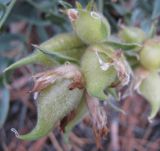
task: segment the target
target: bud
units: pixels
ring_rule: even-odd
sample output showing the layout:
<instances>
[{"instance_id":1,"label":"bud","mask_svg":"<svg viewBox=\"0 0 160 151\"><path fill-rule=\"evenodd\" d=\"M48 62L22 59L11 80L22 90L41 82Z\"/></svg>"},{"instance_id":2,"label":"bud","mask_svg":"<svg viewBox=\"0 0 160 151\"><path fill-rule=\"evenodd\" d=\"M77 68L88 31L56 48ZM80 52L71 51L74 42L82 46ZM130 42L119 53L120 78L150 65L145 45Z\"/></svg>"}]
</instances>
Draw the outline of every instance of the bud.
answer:
<instances>
[{"instance_id":1,"label":"bud","mask_svg":"<svg viewBox=\"0 0 160 151\"><path fill-rule=\"evenodd\" d=\"M146 38L145 35L144 31L139 28L135 27L123 27L122 30L120 30L118 34L120 38L121 38L123 42L130 43L140 43L144 42L145 38Z\"/></svg>"},{"instance_id":2,"label":"bud","mask_svg":"<svg viewBox=\"0 0 160 151\"><path fill-rule=\"evenodd\" d=\"M156 70L160 68L160 38L153 38L155 39L151 39L145 42L143 47L140 53L140 61L141 63L146 69L151 70Z\"/></svg>"},{"instance_id":3,"label":"bud","mask_svg":"<svg viewBox=\"0 0 160 151\"><path fill-rule=\"evenodd\" d=\"M94 11L89 12L91 11L83 10L69 9L67 13L68 13L69 18L72 24L74 29L78 36L84 43L89 44L97 43L102 42L109 36L110 36L110 26L108 22L104 17L103 15L98 13Z\"/></svg>"}]
</instances>

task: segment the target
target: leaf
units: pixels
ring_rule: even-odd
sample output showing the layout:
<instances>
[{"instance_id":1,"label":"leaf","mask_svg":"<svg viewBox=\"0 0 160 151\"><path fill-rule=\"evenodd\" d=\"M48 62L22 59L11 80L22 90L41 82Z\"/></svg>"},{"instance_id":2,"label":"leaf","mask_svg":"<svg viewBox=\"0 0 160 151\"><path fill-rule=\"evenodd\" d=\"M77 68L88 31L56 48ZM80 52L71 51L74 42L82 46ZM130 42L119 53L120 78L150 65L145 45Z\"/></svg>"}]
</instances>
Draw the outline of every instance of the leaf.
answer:
<instances>
[{"instance_id":1,"label":"leaf","mask_svg":"<svg viewBox=\"0 0 160 151\"><path fill-rule=\"evenodd\" d=\"M115 48L116 49L121 49L125 51L130 50L132 50L139 51L142 47L143 46L137 43L125 43L113 41L107 40L109 41L105 41L104 43L109 45Z\"/></svg>"},{"instance_id":2,"label":"leaf","mask_svg":"<svg viewBox=\"0 0 160 151\"><path fill-rule=\"evenodd\" d=\"M54 52L50 52L46 50L45 50L37 45L33 45L36 49L40 51L44 54L57 61L61 63L65 63L67 61L78 63L78 60L75 59L71 57L67 56L64 55L53 51Z\"/></svg>"},{"instance_id":3,"label":"leaf","mask_svg":"<svg viewBox=\"0 0 160 151\"><path fill-rule=\"evenodd\" d=\"M12 0L7 7L4 15L1 19L0 22L0 30L2 26L8 17L12 9L16 2L16 0Z\"/></svg>"},{"instance_id":4,"label":"leaf","mask_svg":"<svg viewBox=\"0 0 160 151\"><path fill-rule=\"evenodd\" d=\"M152 19L154 19L160 16L160 1L159 0L155 0L154 3L152 15Z\"/></svg>"},{"instance_id":5,"label":"leaf","mask_svg":"<svg viewBox=\"0 0 160 151\"><path fill-rule=\"evenodd\" d=\"M38 113L38 118L37 123L35 127L30 133L22 135L19 135L17 131L15 129L11 129L16 135L19 139L28 140L35 140L44 136L45 136L50 133L54 127L55 129L56 124L63 118L71 111L75 108L76 108L80 101L83 94L83 90L81 88L81 90L76 88L76 89L71 90L68 88L69 86L73 81L70 79L60 79L62 80L58 80L52 85L51 85L42 91L40 93L38 97L37 107Z\"/></svg>"},{"instance_id":6,"label":"leaf","mask_svg":"<svg viewBox=\"0 0 160 151\"><path fill-rule=\"evenodd\" d=\"M0 129L2 127L5 122L5 121L7 117L9 106L10 95L8 90L4 88L3 89L1 92L2 92L2 96L0 98L1 98L0 101Z\"/></svg>"}]
</instances>

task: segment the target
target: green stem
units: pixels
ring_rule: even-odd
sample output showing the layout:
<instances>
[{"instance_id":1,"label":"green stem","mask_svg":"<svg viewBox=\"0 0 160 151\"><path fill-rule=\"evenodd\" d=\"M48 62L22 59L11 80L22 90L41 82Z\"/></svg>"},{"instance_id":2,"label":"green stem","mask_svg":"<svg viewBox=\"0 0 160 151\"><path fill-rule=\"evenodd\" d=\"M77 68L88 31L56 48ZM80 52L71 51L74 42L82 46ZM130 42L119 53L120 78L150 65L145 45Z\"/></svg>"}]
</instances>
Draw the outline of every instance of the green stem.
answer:
<instances>
[{"instance_id":1,"label":"green stem","mask_svg":"<svg viewBox=\"0 0 160 151\"><path fill-rule=\"evenodd\" d=\"M9 15L9 14L11 11L13 7L16 2L16 0L12 0L7 8L7 9L5 13L0 22L0 30L1 28Z\"/></svg>"}]
</instances>

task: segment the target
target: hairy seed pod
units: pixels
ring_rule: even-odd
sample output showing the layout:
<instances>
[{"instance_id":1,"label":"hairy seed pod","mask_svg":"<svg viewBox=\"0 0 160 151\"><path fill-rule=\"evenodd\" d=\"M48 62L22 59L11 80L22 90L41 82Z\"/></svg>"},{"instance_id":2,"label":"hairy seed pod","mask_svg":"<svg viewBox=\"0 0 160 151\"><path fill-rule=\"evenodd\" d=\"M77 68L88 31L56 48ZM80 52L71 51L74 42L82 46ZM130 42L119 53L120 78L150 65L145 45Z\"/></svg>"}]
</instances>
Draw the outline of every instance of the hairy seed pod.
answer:
<instances>
[{"instance_id":1,"label":"hairy seed pod","mask_svg":"<svg viewBox=\"0 0 160 151\"><path fill-rule=\"evenodd\" d=\"M68 15L72 23L73 27L75 31L79 37L84 43L89 44L98 43L104 41L109 35L110 37L110 26L108 22L104 17L103 15L93 11L90 12L86 10L81 10L69 9L68 11Z\"/></svg>"},{"instance_id":2,"label":"hairy seed pod","mask_svg":"<svg viewBox=\"0 0 160 151\"><path fill-rule=\"evenodd\" d=\"M83 56L81 62L81 67L85 77L86 83L86 88L88 92L90 95L98 98L101 100L106 100L107 98L107 97L104 93L105 88L115 81L116 77L116 72L113 66L109 67L108 68L107 70L103 70L100 66L99 58L97 56L95 51L94 50L98 51L98 52L102 50L100 49L104 49L102 46L98 45L90 46ZM99 53L99 57L105 62L107 63L109 60L109 58L105 55ZM108 47L108 51L110 48L111 47ZM107 50L107 48L105 48L106 52Z\"/></svg>"},{"instance_id":3,"label":"hairy seed pod","mask_svg":"<svg viewBox=\"0 0 160 151\"><path fill-rule=\"evenodd\" d=\"M58 80L52 85L41 91L38 97L37 105L38 111L38 118L37 123L35 127L30 133L22 135L17 134L16 136L20 139L27 140L35 140L42 137L47 135L56 125L59 121L63 118L71 111L75 108L76 108L82 98L83 94L83 90L81 89L76 88L72 90L69 89L70 83L71 85L73 81L69 79L66 79L62 80Z\"/></svg>"},{"instance_id":4,"label":"hairy seed pod","mask_svg":"<svg viewBox=\"0 0 160 151\"><path fill-rule=\"evenodd\" d=\"M143 47L140 53L140 61L141 63L146 69L151 70L156 70L160 68L160 38L153 38L155 39L151 39L145 42Z\"/></svg>"},{"instance_id":5,"label":"hairy seed pod","mask_svg":"<svg viewBox=\"0 0 160 151\"><path fill-rule=\"evenodd\" d=\"M128 43L140 43L144 42L144 41L146 37L144 31L142 29L135 27L125 27L121 30L120 30L118 34L122 41Z\"/></svg>"},{"instance_id":6,"label":"hairy seed pod","mask_svg":"<svg viewBox=\"0 0 160 151\"><path fill-rule=\"evenodd\" d=\"M75 33L63 33L65 34L60 34L44 42L40 45L41 48L48 51L49 52L55 52L70 56L71 57L75 57L73 58L79 59L81 54L83 53L84 49L84 43L77 37ZM13 69L20 67L24 65L36 63L37 64L52 65L52 66L57 63L52 59L47 56L41 52L37 50L36 52L31 55L24 58L23 58L15 63L11 65L7 68L6 67L5 71ZM76 52L77 50L77 54Z\"/></svg>"},{"instance_id":7,"label":"hairy seed pod","mask_svg":"<svg viewBox=\"0 0 160 151\"><path fill-rule=\"evenodd\" d=\"M150 115L148 119L151 120L155 117L160 108L160 75L159 77L158 73L154 72L152 73L150 73L147 78L143 80L141 84L139 89L141 94L145 97L150 104L151 106L151 111Z\"/></svg>"}]
</instances>

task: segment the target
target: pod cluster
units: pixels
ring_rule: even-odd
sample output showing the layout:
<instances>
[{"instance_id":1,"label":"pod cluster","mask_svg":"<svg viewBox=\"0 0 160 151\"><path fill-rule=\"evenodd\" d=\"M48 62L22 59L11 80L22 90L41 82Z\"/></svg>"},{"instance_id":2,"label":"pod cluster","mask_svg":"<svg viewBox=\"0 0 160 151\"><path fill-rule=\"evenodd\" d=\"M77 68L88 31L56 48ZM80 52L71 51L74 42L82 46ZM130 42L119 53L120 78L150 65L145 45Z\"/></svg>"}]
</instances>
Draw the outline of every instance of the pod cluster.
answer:
<instances>
[{"instance_id":1,"label":"pod cluster","mask_svg":"<svg viewBox=\"0 0 160 151\"><path fill-rule=\"evenodd\" d=\"M36 63L54 68L45 72L37 74L34 77L35 84L33 91L37 96L37 111L38 117L36 126L29 134L19 135L15 129L12 129L16 134L18 138L25 140L34 140L42 137L48 134L55 127L61 123L61 121L73 111L76 111L76 114L72 120L68 122L64 130L67 134L72 128L83 116L87 112L86 107L86 97L85 93L90 96L97 98L98 100L107 101L111 96L117 99L122 88L132 82L131 81L132 77L137 76L133 73L136 68L145 68L148 74L140 80L140 84L136 87L140 93L151 105L152 110L149 118L151 119L155 117L160 107L160 78L158 72L160 65L160 49L159 38L156 38L148 40L145 32L137 27L123 27L115 37L120 39L118 41L112 40L110 26L108 20L100 13L92 9L89 5L84 9L79 4L77 8L66 10L68 17L70 20L73 28L73 32L69 33L60 34L46 41L39 46L35 46L36 50L32 55L22 59L11 65L5 69L5 72L25 65ZM136 61L136 65L131 62L130 60Z\"/></svg>"}]
</instances>

